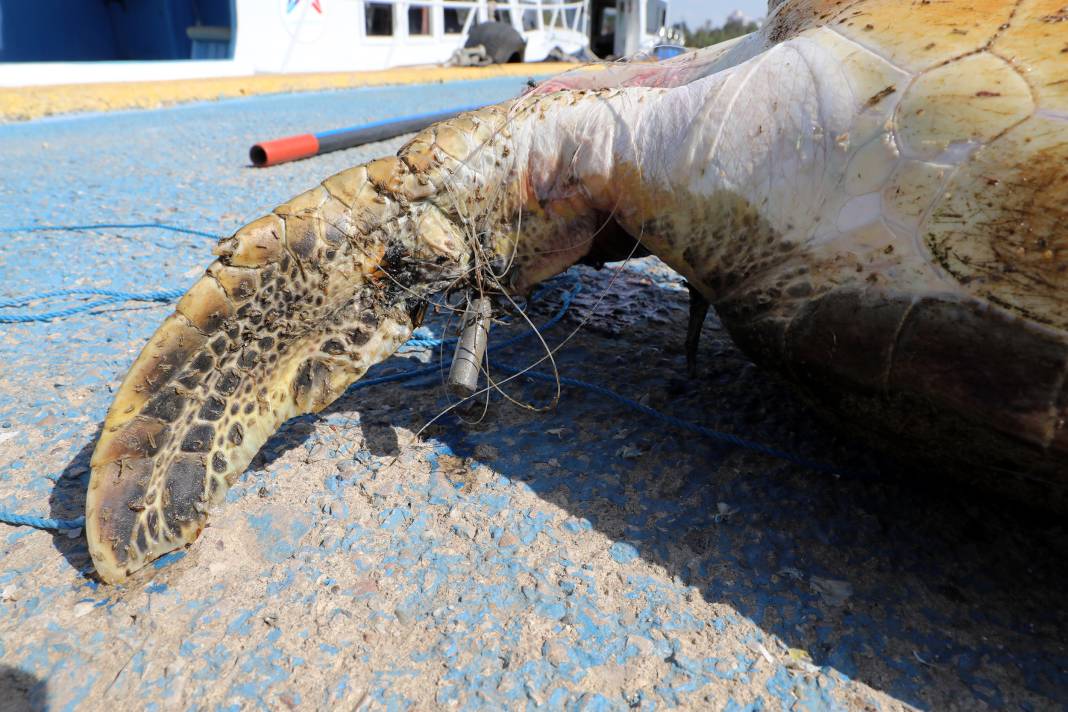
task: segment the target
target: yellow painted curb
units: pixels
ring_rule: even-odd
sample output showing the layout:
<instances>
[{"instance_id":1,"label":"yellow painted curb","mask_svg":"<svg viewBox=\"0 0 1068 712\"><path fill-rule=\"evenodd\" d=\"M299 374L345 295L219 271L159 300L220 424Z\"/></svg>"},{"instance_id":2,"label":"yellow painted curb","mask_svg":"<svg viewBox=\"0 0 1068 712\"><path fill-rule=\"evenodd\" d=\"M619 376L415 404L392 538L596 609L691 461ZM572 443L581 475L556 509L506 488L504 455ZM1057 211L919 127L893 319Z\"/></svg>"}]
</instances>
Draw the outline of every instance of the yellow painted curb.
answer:
<instances>
[{"instance_id":1,"label":"yellow painted curb","mask_svg":"<svg viewBox=\"0 0 1068 712\"><path fill-rule=\"evenodd\" d=\"M71 112L151 108L186 102L262 94L339 89L374 86L431 83L504 77L523 77L558 73L577 68L575 63L541 63L493 65L486 67L411 67L369 72L263 75L149 82L81 84L9 88L0 88L0 120L15 121Z\"/></svg>"}]
</instances>

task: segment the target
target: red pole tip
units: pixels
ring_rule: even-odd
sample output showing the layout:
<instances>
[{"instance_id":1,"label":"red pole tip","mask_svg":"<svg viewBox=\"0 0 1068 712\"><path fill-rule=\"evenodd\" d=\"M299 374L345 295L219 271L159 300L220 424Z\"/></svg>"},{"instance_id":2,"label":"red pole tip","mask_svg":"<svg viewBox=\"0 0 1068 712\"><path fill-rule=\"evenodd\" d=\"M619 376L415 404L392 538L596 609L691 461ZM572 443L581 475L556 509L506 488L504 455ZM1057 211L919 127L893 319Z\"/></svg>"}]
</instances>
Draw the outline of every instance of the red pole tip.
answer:
<instances>
[{"instance_id":1,"label":"red pole tip","mask_svg":"<svg viewBox=\"0 0 1068 712\"><path fill-rule=\"evenodd\" d=\"M249 152L251 162L258 167L265 167L285 162L313 156L319 152L319 142L314 134L302 134L259 143L252 146Z\"/></svg>"}]
</instances>

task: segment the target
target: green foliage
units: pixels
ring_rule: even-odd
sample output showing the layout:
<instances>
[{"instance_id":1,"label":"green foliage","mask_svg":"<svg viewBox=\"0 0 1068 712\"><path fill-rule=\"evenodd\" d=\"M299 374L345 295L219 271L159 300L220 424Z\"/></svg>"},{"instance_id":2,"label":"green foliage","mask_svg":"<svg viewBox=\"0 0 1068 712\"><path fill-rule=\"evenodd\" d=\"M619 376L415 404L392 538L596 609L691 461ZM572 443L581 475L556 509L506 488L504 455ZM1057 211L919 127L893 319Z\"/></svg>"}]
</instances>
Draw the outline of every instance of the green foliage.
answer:
<instances>
[{"instance_id":1,"label":"green foliage","mask_svg":"<svg viewBox=\"0 0 1068 712\"><path fill-rule=\"evenodd\" d=\"M755 21L743 21L736 18L729 18L723 26L717 27L713 26L711 21L707 21L695 30L691 30L684 22L673 26L682 33L685 39L685 46L692 48L700 48L712 45L750 33L757 30L759 26Z\"/></svg>"}]
</instances>

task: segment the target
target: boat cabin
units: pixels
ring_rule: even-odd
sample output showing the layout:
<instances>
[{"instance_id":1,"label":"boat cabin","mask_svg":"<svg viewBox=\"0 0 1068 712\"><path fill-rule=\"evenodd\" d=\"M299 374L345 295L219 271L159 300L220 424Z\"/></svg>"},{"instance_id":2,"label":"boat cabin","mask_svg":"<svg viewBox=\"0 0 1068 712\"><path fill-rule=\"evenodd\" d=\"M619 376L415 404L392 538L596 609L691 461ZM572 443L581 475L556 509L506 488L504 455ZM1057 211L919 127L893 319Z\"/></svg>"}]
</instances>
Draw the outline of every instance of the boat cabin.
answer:
<instances>
[{"instance_id":1,"label":"boat cabin","mask_svg":"<svg viewBox=\"0 0 1068 712\"><path fill-rule=\"evenodd\" d=\"M529 62L543 61L555 51L573 55L591 47L599 56L626 56L653 45L666 18L667 0L77 0L0 0L0 86L185 78L268 73L370 70L445 62L462 45L474 24L495 21L511 25L527 42L521 55L513 59Z\"/></svg>"}]
</instances>

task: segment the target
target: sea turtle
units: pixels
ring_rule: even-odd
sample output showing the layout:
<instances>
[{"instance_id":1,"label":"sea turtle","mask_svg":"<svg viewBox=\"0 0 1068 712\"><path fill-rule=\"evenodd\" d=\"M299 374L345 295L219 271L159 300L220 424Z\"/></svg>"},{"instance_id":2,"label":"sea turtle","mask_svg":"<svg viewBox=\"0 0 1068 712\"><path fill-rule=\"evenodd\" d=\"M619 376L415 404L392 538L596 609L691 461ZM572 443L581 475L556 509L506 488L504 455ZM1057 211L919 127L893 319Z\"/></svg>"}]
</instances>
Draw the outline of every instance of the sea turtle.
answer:
<instances>
[{"instance_id":1,"label":"sea turtle","mask_svg":"<svg viewBox=\"0 0 1068 712\"><path fill-rule=\"evenodd\" d=\"M411 335L430 296L447 289L521 293L578 262L628 254L636 241L684 276L753 359L786 375L825 408L915 449L964 463L971 478L1016 479L1056 490L1068 482L1068 294L1068 9L1062 0L835 0L798 0L776 5L759 33L659 64L635 63L564 75L509 101L430 127L392 156L341 172L219 242L216 260L178 304L137 359L114 399L94 454L86 508L88 546L101 578L117 583L147 562L196 539L207 514L269 436L288 418L322 409Z\"/></svg>"}]
</instances>

